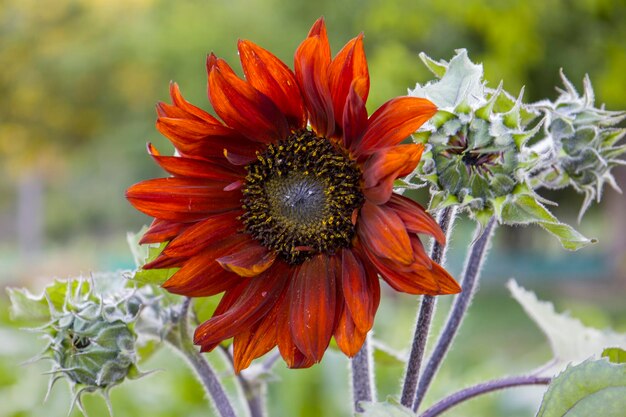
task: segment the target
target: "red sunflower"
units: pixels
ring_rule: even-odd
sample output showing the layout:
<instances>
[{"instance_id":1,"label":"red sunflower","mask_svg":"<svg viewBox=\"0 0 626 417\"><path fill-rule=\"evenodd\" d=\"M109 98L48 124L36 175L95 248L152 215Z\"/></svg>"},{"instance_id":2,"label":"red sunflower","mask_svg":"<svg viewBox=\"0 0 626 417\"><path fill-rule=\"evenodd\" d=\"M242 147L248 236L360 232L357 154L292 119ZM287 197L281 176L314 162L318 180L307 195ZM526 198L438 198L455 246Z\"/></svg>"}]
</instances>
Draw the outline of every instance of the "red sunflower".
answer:
<instances>
[{"instance_id":1,"label":"red sunflower","mask_svg":"<svg viewBox=\"0 0 626 417\"><path fill-rule=\"evenodd\" d=\"M395 290L411 294L448 294L460 292L460 286L443 268L429 259L417 234L429 234L442 244L446 238L432 217L417 203L392 191L394 180L414 171L423 150L422 144L399 144L437 112L435 105L424 99L400 96L389 101L368 117L365 105L369 89L369 76L361 34L352 40L332 59L324 21L319 18L295 53L294 72L271 53L246 40L237 45L246 80L240 79L226 62L211 54L207 60L209 100L221 121L183 99L176 84L171 85L172 104L159 103L157 129L174 143L176 156L164 156L148 144L149 155L172 176L144 181L129 188L126 198L139 210L155 218L141 243L169 242L159 257L143 268L181 268L162 285L170 292L196 298L224 293L213 317L195 329L195 343L208 352L225 339L234 338L234 356L237 372L277 345L289 367L308 367L320 361L333 335L340 349L348 356L356 355L373 323L380 298L379 275Z\"/></svg>"}]
</instances>

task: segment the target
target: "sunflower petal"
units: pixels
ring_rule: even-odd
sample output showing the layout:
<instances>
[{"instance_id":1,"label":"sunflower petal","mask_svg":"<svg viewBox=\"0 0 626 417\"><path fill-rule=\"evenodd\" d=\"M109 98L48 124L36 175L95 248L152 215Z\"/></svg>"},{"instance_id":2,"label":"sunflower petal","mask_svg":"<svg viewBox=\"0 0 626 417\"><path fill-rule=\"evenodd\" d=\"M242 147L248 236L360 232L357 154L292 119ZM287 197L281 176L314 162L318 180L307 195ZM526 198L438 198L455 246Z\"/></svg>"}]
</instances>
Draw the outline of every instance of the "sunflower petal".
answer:
<instances>
[{"instance_id":1,"label":"sunflower petal","mask_svg":"<svg viewBox=\"0 0 626 417\"><path fill-rule=\"evenodd\" d=\"M211 103L217 114L231 127L253 141L267 143L283 139L289 135L289 128L285 117L271 100L248 83L240 79L223 60L219 59L212 68L209 77L209 90Z\"/></svg>"},{"instance_id":2,"label":"sunflower petal","mask_svg":"<svg viewBox=\"0 0 626 417\"><path fill-rule=\"evenodd\" d=\"M221 240L226 236L230 236L235 235L242 225L238 218L243 212L240 210L236 210L211 216L193 225L180 234L168 244L163 253L172 257L187 257L194 256L207 247L211 246Z\"/></svg>"},{"instance_id":3,"label":"sunflower petal","mask_svg":"<svg viewBox=\"0 0 626 417\"><path fill-rule=\"evenodd\" d=\"M388 259L403 265L410 265L414 260L413 250L412 250L409 236L403 222L397 214L392 210L386 207L373 204L366 201L361 209L360 216L357 226L357 233L362 244L368 247L377 256L383 258Z\"/></svg>"},{"instance_id":4,"label":"sunflower petal","mask_svg":"<svg viewBox=\"0 0 626 417\"><path fill-rule=\"evenodd\" d=\"M289 313L291 333L295 344L304 355L316 362L320 361L331 339L334 327L336 300L336 271L328 256L324 254L320 254L300 265L292 277L290 289L288 295L291 301Z\"/></svg>"},{"instance_id":5,"label":"sunflower petal","mask_svg":"<svg viewBox=\"0 0 626 417\"><path fill-rule=\"evenodd\" d=\"M224 239L217 243L204 249L195 256L190 257L175 274L166 281L162 286L172 293L197 297L214 295L222 292L232 287L241 282L243 278L232 272L224 270L216 260L216 258L240 249L249 238L245 235L236 235L228 238Z\"/></svg>"},{"instance_id":6,"label":"sunflower petal","mask_svg":"<svg viewBox=\"0 0 626 417\"><path fill-rule=\"evenodd\" d=\"M171 240L189 227L189 224L169 221L158 219L154 219L150 226L139 242L141 244L147 244L165 242Z\"/></svg>"},{"instance_id":7,"label":"sunflower petal","mask_svg":"<svg viewBox=\"0 0 626 417\"><path fill-rule=\"evenodd\" d=\"M223 188L228 184L221 182L214 182L203 179L172 177L147 180L131 186L126 193L126 197L135 208L150 216L165 220L184 222L196 221L208 217L209 215L234 210L240 207L241 191L224 192Z\"/></svg>"},{"instance_id":8,"label":"sunflower petal","mask_svg":"<svg viewBox=\"0 0 626 417\"><path fill-rule=\"evenodd\" d=\"M373 325L374 319L380 300L380 287L377 275L369 271L355 255L351 249L344 249L342 252L342 287L345 303L350 313L351 319L361 331L365 333L371 329Z\"/></svg>"},{"instance_id":9,"label":"sunflower petal","mask_svg":"<svg viewBox=\"0 0 626 417\"><path fill-rule=\"evenodd\" d=\"M271 53L249 41L241 40L238 45L239 54L245 76L248 82L257 90L269 97L278 108L285 114L292 130L300 129L306 127L306 114L300 91L293 72L281 61Z\"/></svg>"},{"instance_id":10,"label":"sunflower petal","mask_svg":"<svg viewBox=\"0 0 626 417\"><path fill-rule=\"evenodd\" d=\"M442 246L446 241L446 237L440 227L430 214L428 214L424 208L416 202L406 197L393 193L386 205L394 211L403 221L408 231L415 233L423 233L434 237Z\"/></svg>"},{"instance_id":11,"label":"sunflower petal","mask_svg":"<svg viewBox=\"0 0 626 417\"><path fill-rule=\"evenodd\" d=\"M263 355L271 350L277 343L277 321L278 313L281 302L278 300L270 311L249 329L234 336L233 345L233 356L235 372L238 373L249 366L253 360Z\"/></svg>"},{"instance_id":12,"label":"sunflower petal","mask_svg":"<svg viewBox=\"0 0 626 417\"><path fill-rule=\"evenodd\" d=\"M436 106L429 101L425 99L413 97L397 97L385 103L369 117L367 129L363 136L359 150L359 154L369 154L381 148L397 145L415 131L435 114L437 110Z\"/></svg>"},{"instance_id":13,"label":"sunflower petal","mask_svg":"<svg viewBox=\"0 0 626 417\"><path fill-rule=\"evenodd\" d=\"M229 164L225 158L218 159L216 158L206 159L178 156L162 156L152 144L148 142L147 146L148 152L158 165L173 176L186 177L202 178L219 181L235 181L245 177L245 170Z\"/></svg>"},{"instance_id":14,"label":"sunflower petal","mask_svg":"<svg viewBox=\"0 0 626 417\"><path fill-rule=\"evenodd\" d=\"M355 84L350 88L343 111L343 143L346 149L348 149L353 152L357 150L361 137L367 126L367 112L364 101L358 93L357 93ZM353 84L360 82L356 80Z\"/></svg>"},{"instance_id":15,"label":"sunflower petal","mask_svg":"<svg viewBox=\"0 0 626 417\"><path fill-rule=\"evenodd\" d=\"M383 204L388 201L392 193L394 181L399 177L405 176L409 173L413 171L419 162L424 148L423 144L409 144L385 148L375 152L368 158L363 167L364 190L364 196L370 201L376 204Z\"/></svg>"},{"instance_id":16,"label":"sunflower petal","mask_svg":"<svg viewBox=\"0 0 626 417\"><path fill-rule=\"evenodd\" d=\"M319 136L330 137L334 133L335 123L332 98L329 87L327 70L330 63L330 52L326 50L324 42L319 35L308 38L300 44L295 54L294 65L296 78L300 87L308 113L310 123L312 127Z\"/></svg>"},{"instance_id":17,"label":"sunflower petal","mask_svg":"<svg viewBox=\"0 0 626 417\"><path fill-rule=\"evenodd\" d=\"M287 273L280 268L271 268L263 274L247 279L247 285L241 294L229 309L222 314L214 316L196 329L194 339L194 344L209 345L230 338L237 334L247 330L269 312L284 291L287 283Z\"/></svg>"},{"instance_id":18,"label":"sunflower petal","mask_svg":"<svg viewBox=\"0 0 626 417\"><path fill-rule=\"evenodd\" d=\"M377 257L365 244L363 246L364 251L370 261L384 280L393 288L398 291L410 294L419 295L423 294L432 295L439 295L452 294L460 292L460 288L458 284L443 268L434 262L431 262L431 269L426 268L418 261L408 266L399 265L388 260Z\"/></svg>"},{"instance_id":19,"label":"sunflower petal","mask_svg":"<svg viewBox=\"0 0 626 417\"><path fill-rule=\"evenodd\" d=\"M356 92L363 102L367 101L369 90L369 74L363 44L363 35L361 34L345 45L332 61L328 68L329 76L329 86L333 100L334 112L336 118L341 118L343 114L346 100L349 94L350 89L354 88ZM342 119L337 120L340 127L343 125Z\"/></svg>"},{"instance_id":20,"label":"sunflower petal","mask_svg":"<svg viewBox=\"0 0 626 417\"><path fill-rule=\"evenodd\" d=\"M362 347L367 335L367 331L362 330L357 327L350 313L348 306L344 305L339 316L334 332L335 341L342 352L349 357L352 357L356 355Z\"/></svg>"},{"instance_id":21,"label":"sunflower petal","mask_svg":"<svg viewBox=\"0 0 626 417\"><path fill-rule=\"evenodd\" d=\"M277 342L279 351L289 368L307 368L312 366L316 362L309 358L301 352L294 342L291 333L289 318L290 300L287 295L278 306L278 313L276 322L277 328Z\"/></svg>"},{"instance_id":22,"label":"sunflower petal","mask_svg":"<svg viewBox=\"0 0 626 417\"><path fill-rule=\"evenodd\" d=\"M243 277L250 277L258 275L266 270L273 264L276 259L276 252L269 250L254 239L250 239L247 243L236 251L217 259L217 261L224 269L235 273Z\"/></svg>"}]
</instances>

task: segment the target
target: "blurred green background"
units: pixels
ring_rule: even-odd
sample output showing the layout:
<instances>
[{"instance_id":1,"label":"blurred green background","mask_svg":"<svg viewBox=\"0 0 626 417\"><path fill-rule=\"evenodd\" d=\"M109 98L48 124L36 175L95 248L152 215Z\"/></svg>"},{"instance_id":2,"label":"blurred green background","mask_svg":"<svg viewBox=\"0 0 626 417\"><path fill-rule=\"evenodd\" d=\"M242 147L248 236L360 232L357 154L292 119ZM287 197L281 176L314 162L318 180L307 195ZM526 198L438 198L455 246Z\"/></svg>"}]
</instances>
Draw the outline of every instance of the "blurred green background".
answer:
<instances>
[{"instance_id":1,"label":"blurred green background","mask_svg":"<svg viewBox=\"0 0 626 417\"><path fill-rule=\"evenodd\" d=\"M483 62L490 87L504 79L506 89L515 95L525 85L527 102L554 97L560 67L579 88L585 72L591 76L598 102L613 110L626 109L626 0L449 0L444 2L409 0L364 1L244 0L0 0L0 286L25 286L37 290L53 277L73 276L91 271L132 267L124 233L150 221L126 204L123 190L139 180L163 175L145 153L145 143L151 141L164 151L171 148L154 128L156 102L169 100L168 82L177 80L186 98L208 110L204 57L211 51L235 64L237 38L247 38L272 51L291 66L294 51L318 16L325 15L334 52L363 30L372 83L369 105L371 111L388 99L406 93L406 89L432 78L416 56L422 51L437 59L451 59L456 48L467 48L473 61ZM610 190L601 204L594 206L579 227L584 234L599 238L601 243L575 254L563 251L556 242L537 229L500 229L485 271L481 292L447 363L432 389L430 400L482 379L527 370L548 359L548 349L540 335L502 288L511 275L582 319L586 324L626 331L626 200ZM48 403L42 404L46 383L45 366L16 366L39 349L33 336L18 330L9 320L5 292L0 293L0 416L65 416L70 401L64 387L56 387ZM162 368L162 372L114 390L112 396L116 416L208 415L201 390L183 364L166 349L149 360L144 369ZM331 351L320 365L305 371L289 371L278 365L281 381L270 385L270 416L349 416L346 359ZM376 335L396 350L407 348L417 301L414 297L387 294L377 318ZM542 390L531 388L479 399L446 414L450 416L531 416ZM397 394L402 366L388 356L379 358L379 398ZM462 220L457 229L449 258L450 271L458 275L473 226ZM561 204L555 213L572 225L583 197L571 192L543 193ZM91 416L107 415L101 399L88 398L86 404ZM618 182L626 188L625 172L617 170Z\"/></svg>"}]
</instances>

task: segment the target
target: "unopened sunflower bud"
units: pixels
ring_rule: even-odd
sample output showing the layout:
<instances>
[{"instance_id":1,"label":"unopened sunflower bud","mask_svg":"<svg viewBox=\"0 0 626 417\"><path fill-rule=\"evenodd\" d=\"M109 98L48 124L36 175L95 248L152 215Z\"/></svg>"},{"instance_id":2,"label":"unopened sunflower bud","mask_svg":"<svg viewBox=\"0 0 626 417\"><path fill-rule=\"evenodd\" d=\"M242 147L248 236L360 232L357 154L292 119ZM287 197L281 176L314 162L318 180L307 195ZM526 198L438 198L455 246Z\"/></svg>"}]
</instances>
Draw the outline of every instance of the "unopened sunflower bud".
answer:
<instances>
[{"instance_id":1,"label":"unopened sunflower bud","mask_svg":"<svg viewBox=\"0 0 626 417\"><path fill-rule=\"evenodd\" d=\"M527 126L538 117L539 112L530 112L522 105L521 98L515 99L503 90L501 84L496 90L485 87L482 65L473 64L469 59L465 50L460 50L449 62L435 62L424 54L419 56L440 80L422 86L418 84L410 95L431 99L439 108L439 113L414 136L417 141L430 145L430 151L423 156L419 174L430 182L433 195L431 209L457 204L467 209L472 216L482 222L494 215L494 200L516 192L516 185L524 184L529 165L524 159L525 142L538 131L541 121L531 129L526 131Z\"/></svg>"},{"instance_id":2,"label":"unopened sunflower bud","mask_svg":"<svg viewBox=\"0 0 626 417\"><path fill-rule=\"evenodd\" d=\"M41 296L35 296L22 289L9 289L12 305L12 313L15 318L45 320L46 324L36 330L44 335L47 344L41 355L34 359L46 359L52 361L51 378L47 396L57 380L66 379L70 384L74 398L72 406L76 405L83 411L80 395L84 392L101 392L111 410L108 395L110 389L128 378L136 378L143 375L136 367L137 360L135 324L145 305L150 305L152 297L138 290L124 287L124 278L119 274L103 274L98 284L104 283L104 291L93 291L98 286L93 278L89 281L82 279L55 282L46 288Z\"/></svg>"},{"instance_id":3,"label":"unopened sunflower bud","mask_svg":"<svg viewBox=\"0 0 626 417\"><path fill-rule=\"evenodd\" d=\"M626 145L617 145L626 133L626 129L614 127L626 117L626 112L608 111L603 107L598 108L594 107L595 97L589 77L585 76L583 83L584 87L582 97L561 70L561 76L565 89L558 89L560 96L553 102L546 100L537 103L532 106L546 114L547 121L545 128L546 137L535 147L542 153L543 167L534 178L535 185L556 189L571 186L585 196L579 215L579 222L593 200L600 201L604 184L608 183L615 189L620 191L611 173L613 167L626 164L624 160L619 158L626 152Z\"/></svg>"},{"instance_id":4,"label":"unopened sunflower bud","mask_svg":"<svg viewBox=\"0 0 626 417\"><path fill-rule=\"evenodd\" d=\"M422 161L416 172L417 176L430 184L432 197L429 209L436 210L448 206L457 205L469 213L471 217L484 225L494 215L500 224L538 224L559 239L563 246L569 249L577 249L591 242L570 227L561 223L540 203L544 201L534 192L530 182L530 176L540 161L538 154L527 146L527 142L539 132L545 119L539 119L541 112L522 103L523 89L517 99L503 90L501 83L497 89L487 88L483 77L483 67L469 61L466 50L462 49L448 62L442 61L436 62L422 53L419 57L438 79L409 91L409 95L430 99L438 108L439 112L414 135L414 140L425 144L427 150L422 156Z\"/></svg>"}]
</instances>

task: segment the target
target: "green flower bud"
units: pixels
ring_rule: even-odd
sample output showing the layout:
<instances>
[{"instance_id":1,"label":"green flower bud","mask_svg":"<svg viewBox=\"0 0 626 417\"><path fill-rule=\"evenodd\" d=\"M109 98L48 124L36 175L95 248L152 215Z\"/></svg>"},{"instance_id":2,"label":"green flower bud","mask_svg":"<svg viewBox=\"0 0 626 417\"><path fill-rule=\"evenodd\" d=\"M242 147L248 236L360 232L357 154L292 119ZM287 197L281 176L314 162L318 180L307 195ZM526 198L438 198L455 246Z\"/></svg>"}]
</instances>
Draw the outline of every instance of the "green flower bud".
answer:
<instances>
[{"instance_id":1,"label":"green flower bud","mask_svg":"<svg viewBox=\"0 0 626 417\"><path fill-rule=\"evenodd\" d=\"M46 359L52 361L51 378L46 398L57 380L64 379L69 382L74 396L72 407L76 405L83 411L81 396L83 392L100 392L111 410L108 394L111 388L121 383L127 378L135 379L144 375L136 367L138 356L136 352L137 341L136 324L141 314L147 309L152 313L160 311L150 287L135 289L126 287L128 281L119 273L93 275L90 281L79 279L64 281L56 281L45 289L42 295L35 296L22 289L9 289L12 305L13 318L23 318L31 320L45 320L47 324L35 329L44 335L47 344L43 353L32 360Z\"/></svg>"},{"instance_id":2,"label":"green flower bud","mask_svg":"<svg viewBox=\"0 0 626 417\"><path fill-rule=\"evenodd\" d=\"M87 299L78 301L75 305L68 305L68 311L58 314L54 314L49 330L53 339L49 347L59 370L75 383L93 387L104 388L117 384L123 380L136 360L134 345L136 337L125 321L118 319L111 320L104 312L103 304Z\"/></svg>"},{"instance_id":3,"label":"green flower bud","mask_svg":"<svg viewBox=\"0 0 626 417\"><path fill-rule=\"evenodd\" d=\"M584 88L582 97L561 70L561 77L566 89L558 89L560 96L553 102L546 100L537 103L532 106L545 113L548 121L545 126L546 137L535 147L542 155L542 168L533 179L536 186L543 186L554 189L570 186L585 196L579 215L579 221L594 199L600 201L604 184L608 183L615 189L620 191L611 173L613 167L626 164L624 160L619 158L626 152L626 145L617 145L626 133L626 129L614 127L626 117L626 112L606 111L604 107L598 108L594 107L595 96L589 77L585 76L583 83Z\"/></svg>"},{"instance_id":4,"label":"green flower bud","mask_svg":"<svg viewBox=\"0 0 626 417\"><path fill-rule=\"evenodd\" d=\"M424 54L420 55L425 64L438 76L439 80L422 86L418 84L410 94L415 96L428 98L439 107L439 113L415 135L415 140L429 145L430 151L423 156L419 175L430 182L433 195L430 209L437 209L447 205L457 204L467 209L470 214L481 221L495 214L494 199L515 193L517 185L524 184L530 167L522 158L525 142L537 132L541 123L536 123L532 130L525 129L540 113L528 111L521 103L521 96L516 100L503 90L501 85L495 90L485 87L482 65L473 64L469 59L465 50L459 50L449 63L433 61Z\"/></svg>"},{"instance_id":5,"label":"green flower bud","mask_svg":"<svg viewBox=\"0 0 626 417\"><path fill-rule=\"evenodd\" d=\"M502 89L502 84L496 89L486 87L483 77L483 67L469 61L466 50L462 49L448 62L442 61L436 62L422 53L420 57L427 67L434 73L438 80L423 85L419 84L408 94L429 99L439 108L439 112L414 135L414 141L427 145L416 173L418 177L430 184L432 197L429 209L434 210L453 205L461 207L473 218L484 225L493 215L501 224L538 224L559 239L563 246L569 249L577 249L591 242L570 227L561 223L540 203L545 201L534 192L530 180L531 174L536 171L540 159L538 154L527 146L527 142L539 132L545 119L539 119L541 112L522 103L523 90L516 99Z\"/></svg>"}]
</instances>

